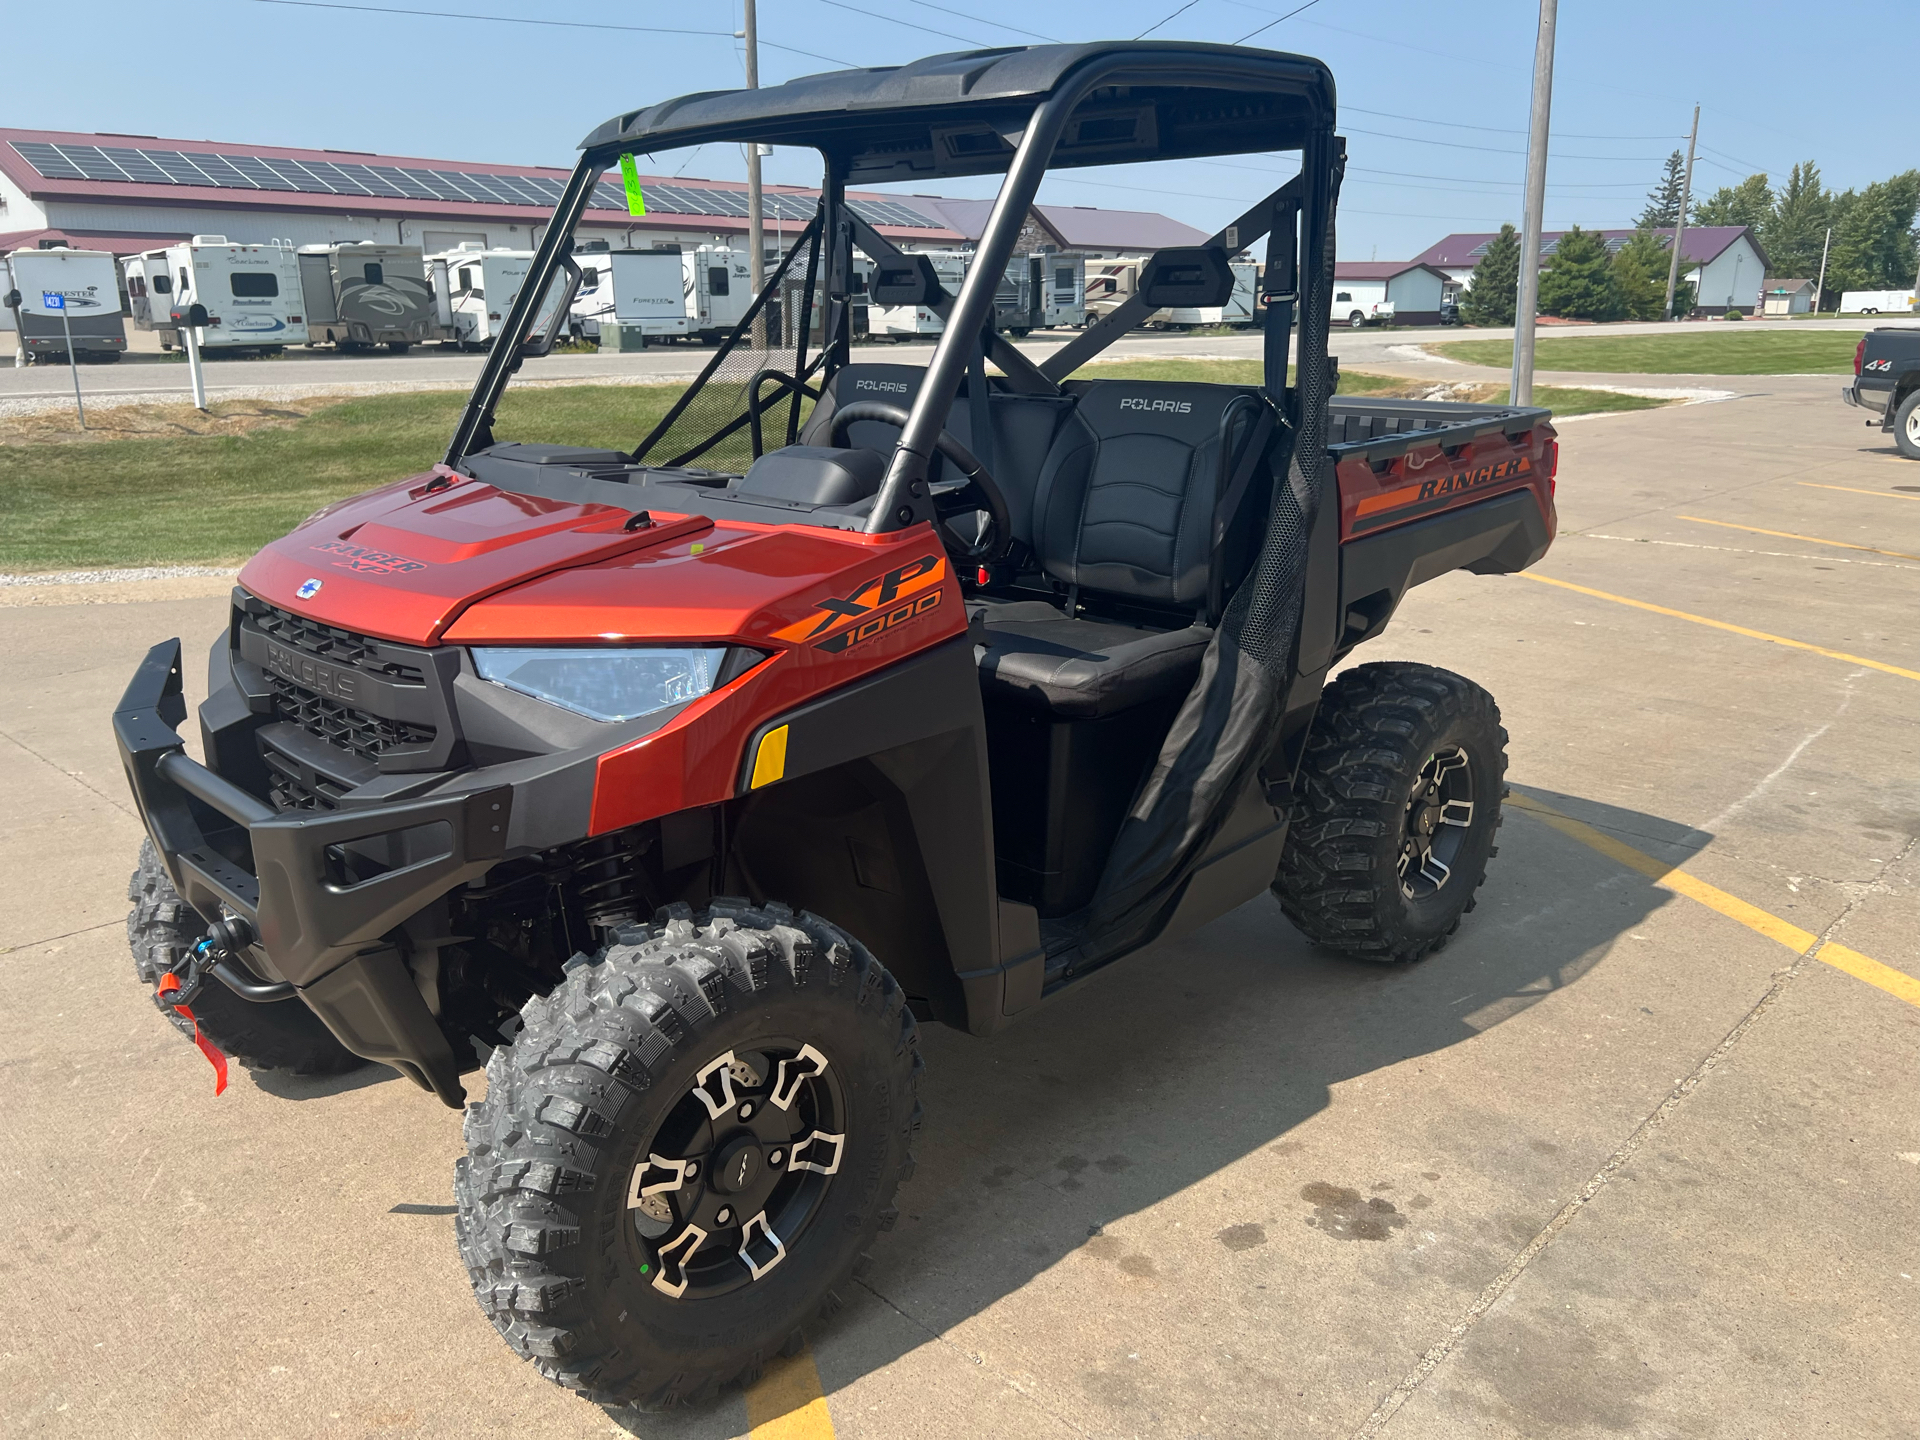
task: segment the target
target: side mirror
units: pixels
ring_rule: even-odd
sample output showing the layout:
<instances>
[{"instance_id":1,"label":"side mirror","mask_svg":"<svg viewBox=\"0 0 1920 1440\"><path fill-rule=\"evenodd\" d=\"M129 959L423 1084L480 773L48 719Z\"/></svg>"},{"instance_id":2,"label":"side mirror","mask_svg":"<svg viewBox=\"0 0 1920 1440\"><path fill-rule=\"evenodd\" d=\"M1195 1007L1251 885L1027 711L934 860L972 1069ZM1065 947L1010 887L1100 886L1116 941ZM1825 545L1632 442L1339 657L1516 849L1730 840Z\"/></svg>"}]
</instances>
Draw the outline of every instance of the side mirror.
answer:
<instances>
[{"instance_id":1,"label":"side mirror","mask_svg":"<svg viewBox=\"0 0 1920 1440\"><path fill-rule=\"evenodd\" d=\"M1173 248L1158 251L1144 262L1137 292L1151 309L1219 306L1228 303L1233 293L1234 277L1225 250L1218 246Z\"/></svg>"},{"instance_id":2,"label":"side mirror","mask_svg":"<svg viewBox=\"0 0 1920 1440\"><path fill-rule=\"evenodd\" d=\"M870 303L883 306L931 306L946 296L928 256L916 254L903 257L909 262L905 267L881 264L876 267L869 293Z\"/></svg>"},{"instance_id":3,"label":"side mirror","mask_svg":"<svg viewBox=\"0 0 1920 1440\"><path fill-rule=\"evenodd\" d=\"M170 309L169 315L174 328L200 328L209 325L209 315L204 305L195 303L184 307L175 306Z\"/></svg>"},{"instance_id":4,"label":"side mirror","mask_svg":"<svg viewBox=\"0 0 1920 1440\"><path fill-rule=\"evenodd\" d=\"M564 289L556 301L550 301L551 308L544 333L530 334L520 343L518 358L545 356L552 350L561 333L567 328L571 315L571 309L583 279L582 269L571 257L560 258L559 264L565 276L557 275L549 281L547 295L551 298L554 282L564 278ZM540 322L541 309L537 307L528 329Z\"/></svg>"}]
</instances>

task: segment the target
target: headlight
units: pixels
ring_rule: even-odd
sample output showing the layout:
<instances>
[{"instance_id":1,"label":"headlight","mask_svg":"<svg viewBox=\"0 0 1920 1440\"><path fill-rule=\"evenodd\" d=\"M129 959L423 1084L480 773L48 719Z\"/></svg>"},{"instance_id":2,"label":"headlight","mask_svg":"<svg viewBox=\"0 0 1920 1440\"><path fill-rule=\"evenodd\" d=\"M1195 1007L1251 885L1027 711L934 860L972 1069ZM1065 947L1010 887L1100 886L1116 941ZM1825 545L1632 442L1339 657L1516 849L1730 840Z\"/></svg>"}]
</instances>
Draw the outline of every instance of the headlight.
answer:
<instances>
[{"instance_id":1,"label":"headlight","mask_svg":"<svg viewBox=\"0 0 1920 1440\"><path fill-rule=\"evenodd\" d=\"M502 647L471 650L477 673L485 680L601 721L629 720L708 694L727 652L724 648L560 648Z\"/></svg>"}]
</instances>

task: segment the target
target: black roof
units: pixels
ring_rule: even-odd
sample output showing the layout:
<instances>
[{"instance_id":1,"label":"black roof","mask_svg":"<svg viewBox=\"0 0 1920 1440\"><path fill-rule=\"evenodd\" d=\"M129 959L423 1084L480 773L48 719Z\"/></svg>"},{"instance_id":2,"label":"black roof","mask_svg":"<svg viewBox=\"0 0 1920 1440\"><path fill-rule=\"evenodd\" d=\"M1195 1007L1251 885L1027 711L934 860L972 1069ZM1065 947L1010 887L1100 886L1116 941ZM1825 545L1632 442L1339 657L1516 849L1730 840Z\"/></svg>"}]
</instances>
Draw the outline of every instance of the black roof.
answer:
<instances>
[{"instance_id":1,"label":"black roof","mask_svg":"<svg viewBox=\"0 0 1920 1440\"><path fill-rule=\"evenodd\" d=\"M617 116L590 133L581 146L603 165L622 152L647 153L713 142L755 142L809 146L843 160L847 179L872 184L1004 171L1027 114L1056 91L1098 81L1077 107L1053 159L1054 167L1299 148L1312 126L1332 124L1335 84L1325 65L1312 58L1243 47L1181 42L1106 41L952 52L898 66L842 70L800 77L779 86L694 93Z\"/></svg>"}]
</instances>

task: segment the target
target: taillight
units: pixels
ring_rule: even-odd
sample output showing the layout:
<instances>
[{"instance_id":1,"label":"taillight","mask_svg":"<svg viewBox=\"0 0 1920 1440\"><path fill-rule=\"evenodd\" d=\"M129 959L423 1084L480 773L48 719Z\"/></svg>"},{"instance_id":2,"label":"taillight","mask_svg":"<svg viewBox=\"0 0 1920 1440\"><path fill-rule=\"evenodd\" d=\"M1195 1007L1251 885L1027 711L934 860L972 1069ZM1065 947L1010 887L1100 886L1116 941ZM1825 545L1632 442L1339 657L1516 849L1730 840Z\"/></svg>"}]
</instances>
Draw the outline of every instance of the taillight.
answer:
<instances>
[{"instance_id":1,"label":"taillight","mask_svg":"<svg viewBox=\"0 0 1920 1440\"><path fill-rule=\"evenodd\" d=\"M1545 459L1550 496L1557 496L1557 473L1559 450L1557 439L1549 439L1547 443Z\"/></svg>"},{"instance_id":2,"label":"taillight","mask_svg":"<svg viewBox=\"0 0 1920 1440\"><path fill-rule=\"evenodd\" d=\"M1865 336L1863 335L1857 345L1854 358L1853 369L1857 378L1862 372L1864 352L1867 341Z\"/></svg>"}]
</instances>

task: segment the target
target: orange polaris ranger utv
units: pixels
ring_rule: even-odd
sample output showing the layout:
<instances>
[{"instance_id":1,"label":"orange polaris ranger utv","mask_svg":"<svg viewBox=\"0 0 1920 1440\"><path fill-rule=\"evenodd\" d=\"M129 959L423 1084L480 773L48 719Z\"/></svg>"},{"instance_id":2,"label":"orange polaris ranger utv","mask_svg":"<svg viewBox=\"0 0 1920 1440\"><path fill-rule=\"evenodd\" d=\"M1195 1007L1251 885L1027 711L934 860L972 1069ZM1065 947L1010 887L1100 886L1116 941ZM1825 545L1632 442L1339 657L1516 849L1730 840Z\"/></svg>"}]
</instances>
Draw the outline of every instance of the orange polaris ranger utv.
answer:
<instances>
[{"instance_id":1,"label":"orange polaris ranger utv","mask_svg":"<svg viewBox=\"0 0 1920 1440\"><path fill-rule=\"evenodd\" d=\"M441 465L318 513L243 569L200 713L205 764L184 754L180 642L152 649L113 719L149 839L132 885L134 957L168 1013L252 1066L319 1071L376 1059L459 1107L465 1071L488 1070L455 1177L458 1243L480 1303L509 1343L553 1379L604 1401L669 1404L755 1372L846 1286L911 1171L921 1020L988 1035L1100 967L1266 894L1314 941L1371 961L1414 961L1453 933L1485 873L1503 800L1504 736L1492 698L1462 677L1412 663L1329 669L1386 625L1407 587L1449 571L1515 572L1540 558L1553 536L1555 439L1543 410L1336 399L1327 342L1341 145L1331 75L1311 58L1222 46L1147 41L980 51L677 99L621 115L592 133ZM628 153L758 142L817 149L825 163L818 210L697 382L630 452L495 435L495 408L532 335L537 299L578 286L570 240L587 207L624 207L605 171ZM1037 365L992 329L994 291L1048 167L1295 151L1300 172L1202 245L1153 254L1133 298ZM1264 384L1075 379L1081 366L1160 307L1224 303L1238 251L1263 259ZM848 185L1005 175L961 293L875 231L876 210ZM855 250L876 264L870 301L936 310L945 327L925 368L855 361L849 348Z\"/></svg>"}]
</instances>

